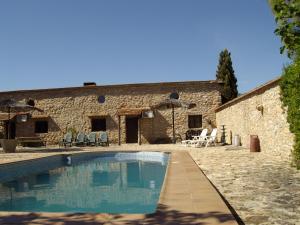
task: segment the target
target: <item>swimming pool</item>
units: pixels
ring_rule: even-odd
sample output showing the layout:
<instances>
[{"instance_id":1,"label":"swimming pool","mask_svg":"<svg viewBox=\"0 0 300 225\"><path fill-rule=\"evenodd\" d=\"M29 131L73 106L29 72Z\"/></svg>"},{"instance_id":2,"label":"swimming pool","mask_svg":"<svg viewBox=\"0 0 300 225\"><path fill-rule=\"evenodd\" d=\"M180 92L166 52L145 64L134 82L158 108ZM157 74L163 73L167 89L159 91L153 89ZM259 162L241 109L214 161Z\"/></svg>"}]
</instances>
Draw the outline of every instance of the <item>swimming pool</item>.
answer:
<instances>
[{"instance_id":1,"label":"swimming pool","mask_svg":"<svg viewBox=\"0 0 300 225\"><path fill-rule=\"evenodd\" d=\"M169 155L159 152L133 152L131 153L109 153L87 154L79 154L67 156L62 156L55 168L44 170L38 168L39 172L31 171L24 175L0 181L0 211L48 212L86 212L109 213L153 213L156 209L167 166ZM4 173L4 171L0 169L0 173ZM30 161L28 165L30 168Z\"/></svg>"}]
</instances>

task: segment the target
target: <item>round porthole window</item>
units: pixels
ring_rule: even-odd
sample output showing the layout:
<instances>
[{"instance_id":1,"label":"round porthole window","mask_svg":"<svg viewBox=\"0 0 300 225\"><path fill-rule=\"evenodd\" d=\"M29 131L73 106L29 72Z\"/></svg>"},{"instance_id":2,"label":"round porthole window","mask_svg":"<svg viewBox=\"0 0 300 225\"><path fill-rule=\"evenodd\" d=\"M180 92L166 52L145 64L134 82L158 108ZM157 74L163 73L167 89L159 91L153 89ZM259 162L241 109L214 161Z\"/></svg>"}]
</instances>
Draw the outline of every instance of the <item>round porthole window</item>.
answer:
<instances>
[{"instance_id":1,"label":"round porthole window","mask_svg":"<svg viewBox=\"0 0 300 225\"><path fill-rule=\"evenodd\" d=\"M170 99L179 99L179 94L176 92L174 92L170 94Z\"/></svg>"},{"instance_id":2,"label":"round porthole window","mask_svg":"<svg viewBox=\"0 0 300 225\"><path fill-rule=\"evenodd\" d=\"M29 99L26 103L31 106L34 107L35 105L35 101L33 99Z\"/></svg>"},{"instance_id":3,"label":"round porthole window","mask_svg":"<svg viewBox=\"0 0 300 225\"><path fill-rule=\"evenodd\" d=\"M102 95L98 97L98 102L101 104L105 102L105 97L106 96Z\"/></svg>"}]
</instances>

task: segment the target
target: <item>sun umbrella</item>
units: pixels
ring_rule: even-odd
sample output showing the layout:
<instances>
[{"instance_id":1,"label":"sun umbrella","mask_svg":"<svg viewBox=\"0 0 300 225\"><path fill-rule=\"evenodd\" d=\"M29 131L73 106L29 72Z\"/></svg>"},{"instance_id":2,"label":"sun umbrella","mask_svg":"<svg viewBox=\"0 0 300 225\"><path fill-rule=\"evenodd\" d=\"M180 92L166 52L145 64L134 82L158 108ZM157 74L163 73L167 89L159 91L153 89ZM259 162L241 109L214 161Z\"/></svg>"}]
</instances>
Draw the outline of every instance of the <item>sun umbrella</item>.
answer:
<instances>
[{"instance_id":1,"label":"sun umbrella","mask_svg":"<svg viewBox=\"0 0 300 225\"><path fill-rule=\"evenodd\" d=\"M174 108L181 108L190 109L195 107L196 105L196 104L183 101L173 98L169 98L171 99L166 99L156 105L153 106L153 108L161 109L168 108L172 108L172 125L173 137L172 141L175 145L176 142L175 135L175 127Z\"/></svg>"},{"instance_id":2,"label":"sun umbrella","mask_svg":"<svg viewBox=\"0 0 300 225\"><path fill-rule=\"evenodd\" d=\"M0 111L3 111L8 112L8 124L7 139L10 139L10 123L11 117L10 115L12 110L17 111L26 111L35 110L39 110L39 109L35 107L22 102L18 102L13 99L8 99L0 101Z\"/></svg>"}]
</instances>

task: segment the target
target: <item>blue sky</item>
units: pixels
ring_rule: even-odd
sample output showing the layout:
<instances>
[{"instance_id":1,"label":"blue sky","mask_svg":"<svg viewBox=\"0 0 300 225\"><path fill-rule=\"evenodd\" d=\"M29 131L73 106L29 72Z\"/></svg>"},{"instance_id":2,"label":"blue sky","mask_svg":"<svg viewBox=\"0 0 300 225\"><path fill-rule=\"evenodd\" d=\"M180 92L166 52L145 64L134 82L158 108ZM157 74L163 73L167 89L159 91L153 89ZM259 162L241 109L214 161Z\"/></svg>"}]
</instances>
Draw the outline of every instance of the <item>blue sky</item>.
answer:
<instances>
[{"instance_id":1,"label":"blue sky","mask_svg":"<svg viewBox=\"0 0 300 225\"><path fill-rule=\"evenodd\" d=\"M220 51L225 48L231 51L234 70L238 80L239 91L244 92L280 75L282 68L288 61L286 56L280 55L279 50L281 45L280 40L273 32L276 26L274 19L266 0L212 0L208 1L196 0L53 0L0 0L0 91L22 89L81 86L84 81L94 81L98 84L130 83L193 80L214 80Z\"/></svg>"}]
</instances>

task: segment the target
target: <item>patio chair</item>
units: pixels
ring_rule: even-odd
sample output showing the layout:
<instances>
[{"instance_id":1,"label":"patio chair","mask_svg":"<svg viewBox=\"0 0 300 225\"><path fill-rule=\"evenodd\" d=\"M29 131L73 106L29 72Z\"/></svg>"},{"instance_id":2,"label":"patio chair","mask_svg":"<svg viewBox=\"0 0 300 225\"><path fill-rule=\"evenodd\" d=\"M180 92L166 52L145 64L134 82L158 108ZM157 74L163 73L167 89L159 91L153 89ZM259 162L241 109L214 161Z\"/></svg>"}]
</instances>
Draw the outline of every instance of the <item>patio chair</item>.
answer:
<instances>
[{"instance_id":1,"label":"patio chair","mask_svg":"<svg viewBox=\"0 0 300 225\"><path fill-rule=\"evenodd\" d=\"M212 145L212 144L216 145L217 132L217 128L214 128L209 136L206 136L202 142L198 144L200 145L197 145L201 147L203 145L205 145L205 147L208 147L208 145Z\"/></svg>"},{"instance_id":2,"label":"patio chair","mask_svg":"<svg viewBox=\"0 0 300 225\"><path fill-rule=\"evenodd\" d=\"M67 132L64 137L60 143L60 145L64 145L62 146L67 147L68 144L71 148L72 144L72 134L71 132Z\"/></svg>"},{"instance_id":3,"label":"patio chair","mask_svg":"<svg viewBox=\"0 0 300 225\"><path fill-rule=\"evenodd\" d=\"M84 133L80 132L79 132L75 140L75 145L82 145L80 146L85 145L86 145L87 141L86 143L86 135Z\"/></svg>"},{"instance_id":4,"label":"patio chair","mask_svg":"<svg viewBox=\"0 0 300 225\"><path fill-rule=\"evenodd\" d=\"M98 144L102 146L109 146L109 144L107 132L103 131L100 131L98 140Z\"/></svg>"},{"instance_id":5,"label":"patio chair","mask_svg":"<svg viewBox=\"0 0 300 225\"><path fill-rule=\"evenodd\" d=\"M200 135L198 136L193 136L193 139L191 140L185 140L181 142L184 146L195 145L199 142L202 141L203 141L207 134L208 130L209 129L203 129Z\"/></svg>"},{"instance_id":6,"label":"patio chair","mask_svg":"<svg viewBox=\"0 0 300 225\"><path fill-rule=\"evenodd\" d=\"M87 137L87 144L91 146L97 146L96 132L91 132Z\"/></svg>"}]
</instances>

